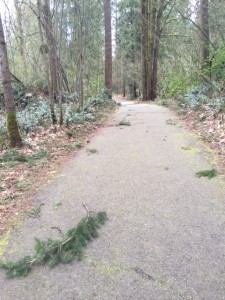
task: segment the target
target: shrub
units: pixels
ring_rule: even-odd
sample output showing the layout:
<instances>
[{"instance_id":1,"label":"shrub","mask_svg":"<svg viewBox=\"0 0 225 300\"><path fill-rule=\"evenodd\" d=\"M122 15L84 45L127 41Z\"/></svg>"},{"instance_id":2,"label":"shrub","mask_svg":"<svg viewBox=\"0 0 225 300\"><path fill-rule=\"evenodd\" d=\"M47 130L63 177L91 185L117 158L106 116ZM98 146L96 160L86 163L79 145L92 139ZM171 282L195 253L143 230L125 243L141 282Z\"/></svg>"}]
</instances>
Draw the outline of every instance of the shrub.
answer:
<instances>
[{"instance_id":1,"label":"shrub","mask_svg":"<svg viewBox=\"0 0 225 300\"><path fill-rule=\"evenodd\" d=\"M163 98L169 98L178 97L179 95L183 95L188 89L189 87L194 85L198 85L199 82L197 78L191 74L187 74L181 71L177 71L171 70L166 74L166 79L161 83L161 87L160 88L161 92L159 96Z\"/></svg>"},{"instance_id":2,"label":"shrub","mask_svg":"<svg viewBox=\"0 0 225 300\"><path fill-rule=\"evenodd\" d=\"M70 108L70 106L66 106L66 109L64 115L64 119L67 124L72 123L82 124L83 123L86 121L94 121L95 119L95 117L90 113L84 112L76 113L78 112L73 112Z\"/></svg>"},{"instance_id":3,"label":"shrub","mask_svg":"<svg viewBox=\"0 0 225 300\"><path fill-rule=\"evenodd\" d=\"M64 98L66 101L63 105L63 117L66 124L75 123L82 123L96 120L95 119L94 112L105 108L105 107L112 108L116 105L116 102L112 100L107 98L103 91L95 98L91 98L86 101L84 107L83 111L78 111L78 96L76 93L72 94L65 94ZM17 111L17 119L21 130L27 133L36 129L44 127L51 123L51 114L48 100L44 99L37 101L32 101L26 105L26 107L21 111ZM6 133L5 119L4 112L0 113L0 146L2 137L1 139L2 134ZM55 105L55 112L58 116L58 105ZM19 96L24 95L21 90L21 94L18 93Z\"/></svg>"},{"instance_id":4,"label":"shrub","mask_svg":"<svg viewBox=\"0 0 225 300\"><path fill-rule=\"evenodd\" d=\"M50 111L49 104L46 100L43 100L37 103L33 103L29 105L22 111L17 113L17 117L18 121L20 127L23 131L28 132L38 128L38 127L42 127L47 124L45 123L50 123L51 121L51 115Z\"/></svg>"}]
</instances>

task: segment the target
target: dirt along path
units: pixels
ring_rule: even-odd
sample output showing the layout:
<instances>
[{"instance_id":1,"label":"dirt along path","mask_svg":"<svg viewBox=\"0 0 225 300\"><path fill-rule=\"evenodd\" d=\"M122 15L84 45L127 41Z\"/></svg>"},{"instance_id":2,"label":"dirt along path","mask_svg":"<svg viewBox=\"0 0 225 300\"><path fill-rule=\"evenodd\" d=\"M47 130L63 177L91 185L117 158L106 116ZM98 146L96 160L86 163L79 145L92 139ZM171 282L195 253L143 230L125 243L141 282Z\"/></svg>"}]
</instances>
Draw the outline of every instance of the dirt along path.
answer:
<instances>
[{"instance_id":1,"label":"dirt along path","mask_svg":"<svg viewBox=\"0 0 225 300\"><path fill-rule=\"evenodd\" d=\"M100 236L89 244L85 251L85 256L82 261L59 265L54 268L37 266L26 278L5 279L5 271L0 270L0 300L24 299L55 300L110 300L117 299L126 300L195 299L214 300L225 299L225 184L221 176L211 179L195 177L195 172L211 168L212 160L204 158L208 153L197 139L187 132L169 109L149 104L139 104L123 101L122 105L108 123L85 148L78 152L56 176L55 181L48 182L34 197L35 206L42 204L40 218L27 218L23 224L19 224L0 244L5 244L4 258L20 258L27 254L33 254L34 237L43 239L61 237L60 230L63 234L78 223L86 214L82 202L86 203L90 210L99 211L106 211L109 219L100 230ZM131 126L116 126L122 119L130 121ZM87 148L95 148L99 152L91 154Z\"/></svg>"}]
</instances>

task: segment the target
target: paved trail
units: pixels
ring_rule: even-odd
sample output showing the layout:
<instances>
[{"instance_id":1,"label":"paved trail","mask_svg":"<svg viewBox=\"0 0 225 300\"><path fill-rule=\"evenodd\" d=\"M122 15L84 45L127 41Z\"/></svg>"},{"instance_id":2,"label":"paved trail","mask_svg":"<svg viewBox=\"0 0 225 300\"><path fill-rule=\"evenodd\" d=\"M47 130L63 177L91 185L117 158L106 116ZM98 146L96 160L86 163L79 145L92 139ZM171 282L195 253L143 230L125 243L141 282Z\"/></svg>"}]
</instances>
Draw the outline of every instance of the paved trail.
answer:
<instances>
[{"instance_id":1,"label":"paved trail","mask_svg":"<svg viewBox=\"0 0 225 300\"><path fill-rule=\"evenodd\" d=\"M97 149L99 153L88 155L86 149L81 150L58 174L53 182L48 183L35 197L36 204L43 203L40 219L28 219L11 234L7 257L19 257L33 252L33 237L43 238L60 236L57 230L51 228L57 226L64 232L75 226L86 213L81 203L86 202L89 208L96 211L105 210L109 219L100 232L100 236L86 248L84 261L65 265L60 265L52 269L45 267L37 267L27 278L8 280L4 278L4 272L0 270L0 300L18 299L61 300L112 300L116 299L127 300L144 300L201 299L216 300L225 299L225 185L218 177L211 180L195 177L195 171L210 168L210 164L204 159L204 150L198 141L183 129L179 123L175 126L165 123L169 119L177 119L168 109L153 105L124 102L105 128L101 130L87 147ZM131 126L113 126L124 118L131 122ZM54 206L55 201L61 201L62 205L55 210Z\"/></svg>"}]
</instances>

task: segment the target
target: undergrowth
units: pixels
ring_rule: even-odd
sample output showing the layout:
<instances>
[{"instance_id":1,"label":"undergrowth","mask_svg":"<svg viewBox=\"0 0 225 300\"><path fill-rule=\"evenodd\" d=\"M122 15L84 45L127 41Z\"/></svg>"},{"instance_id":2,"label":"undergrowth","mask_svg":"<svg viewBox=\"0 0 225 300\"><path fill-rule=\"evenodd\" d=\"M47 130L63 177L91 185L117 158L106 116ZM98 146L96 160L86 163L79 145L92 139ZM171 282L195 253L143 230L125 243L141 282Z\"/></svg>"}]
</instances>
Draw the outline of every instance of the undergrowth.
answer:
<instances>
[{"instance_id":1,"label":"undergrowth","mask_svg":"<svg viewBox=\"0 0 225 300\"><path fill-rule=\"evenodd\" d=\"M74 142L73 146L74 148L78 148L78 149L83 147L83 142L81 141L77 141L75 142Z\"/></svg>"},{"instance_id":2,"label":"undergrowth","mask_svg":"<svg viewBox=\"0 0 225 300\"><path fill-rule=\"evenodd\" d=\"M174 107L180 115L186 115L188 109L195 110L200 110L203 108L207 108L207 110L215 112L220 112L225 110L225 95L219 87L214 84L204 83L197 85L193 87L184 86L184 89L180 89L176 90L176 93L171 90L172 94L167 95L167 99L161 96L156 101L158 105L169 107ZM174 101L171 100L171 97L176 100L176 105L174 106ZM204 116L203 119L199 120L201 122L205 122Z\"/></svg>"},{"instance_id":3,"label":"undergrowth","mask_svg":"<svg viewBox=\"0 0 225 300\"><path fill-rule=\"evenodd\" d=\"M30 155L26 155L17 151L18 150L13 149L9 149L1 156L0 157L0 169L2 168L13 167L16 163L23 162L23 163L26 162L32 165L33 163L34 165L36 161L39 160L46 158L50 158L50 154L45 150L41 149L37 150L34 154Z\"/></svg>"},{"instance_id":4,"label":"undergrowth","mask_svg":"<svg viewBox=\"0 0 225 300\"><path fill-rule=\"evenodd\" d=\"M199 109L203 106L207 106L213 110L217 110L219 111L224 108L225 104L225 98L224 96L219 89L211 84L207 84L205 83L193 88L192 88L187 92L176 97L178 109L184 109L184 111L186 107L189 107L194 110Z\"/></svg>"},{"instance_id":5,"label":"undergrowth","mask_svg":"<svg viewBox=\"0 0 225 300\"><path fill-rule=\"evenodd\" d=\"M19 277L27 276L34 266L35 265L39 264L43 265L48 264L50 268L62 263L70 263L76 255L78 261L82 260L85 248L90 241L94 238L98 238L98 230L100 226L104 224L107 219L106 212L100 212L98 213L92 213L91 215L84 218L79 222L77 226L71 229L67 232L66 237L62 240L58 240L48 239L47 241L43 241L35 238L35 254L32 256L25 256L21 259L17 261L0 261L0 267L6 270L6 275L8 278Z\"/></svg>"},{"instance_id":6,"label":"undergrowth","mask_svg":"<svg viewBox=\"0 0 225 300\"><path fill-rule=\"evenodd\" d=\"M63 104L63 117L65 124L69 125L73 123L80 124L87 122L94 121L96 118L96 114L101 110L106 109L104 108L112 109L116 106L116 102L108 97L103 89L95 98L90 98L85 101L83 110L80 110L77 96L73 94L64 96L65 100ZM51 114L48 100L42 97L32 96L26 104L27 105L22 105L22 109L17 110L17 118L19 125L21 131L25 133L36 130L41 128L45 128L51 125ZM5 113L3 108L0 112L0 147L2 142L1 139L5 139L6 132L6 128ZM57 116L58 114L59 107L56 103L55 108L55 112ZM24 93L20 95L22 96L21 101L23 101ZM19 92L18 98L20 94Z\"/></svg>"}]
</instances>

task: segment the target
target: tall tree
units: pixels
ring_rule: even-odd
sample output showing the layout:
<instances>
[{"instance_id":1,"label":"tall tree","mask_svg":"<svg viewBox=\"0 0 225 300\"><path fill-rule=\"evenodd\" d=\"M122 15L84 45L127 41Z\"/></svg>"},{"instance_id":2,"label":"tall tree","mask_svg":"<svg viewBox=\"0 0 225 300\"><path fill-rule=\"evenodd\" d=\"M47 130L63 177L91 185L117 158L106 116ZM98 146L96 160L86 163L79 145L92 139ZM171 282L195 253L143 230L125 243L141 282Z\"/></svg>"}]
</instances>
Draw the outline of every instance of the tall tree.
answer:
<instances>
[{"instance_id":1,"label":"tall tree","mask_svg":"<svg viewBox=\"0 0 225 300\"><path fill-rule=\"evenodd\" d=\"M153 6L152 19L153 25L151 30L152 34L153 44L150 48L150 53L153 57L152 64L152 73L149 79L150 81L151 79L151 87L149 95L148 94L149 98L150 99L154 101L156 99L157 95L158 72L159 53L160 47L160 42L162 31L162 23L163 13L166 8L167 4L164 0L159 1L159 6L156 15L155 14L156 10ZM151 54L151 50L152 48L152 52Z\"/></svg>"},{"instance_id":2,"label":"tall tree","mask_svg":"<svg viewBox=\"0 0 225 300\"><path fill-rule=\"evenodd\" d=\"M142 9L141 7L142 15L142 89L142 100L155 100L157 96L158 69L159 52L160 48L160 42L162 31L162 26L163 14L168 4L165 0L159 0L155 1L151 0L142 0Z\"/></svg>"},{"instance_id":3,"label":"tall tree","mask_svg":"<svg viewBox=\"0 0 225 300\"><path fill-rule=\"evenodd\" d=\"M201 31L201 37L202 41L201 46L201 51L202 65L203 69L209 67L209 43L210 39L209 34L209 1L207 0L201 0L200 3L200 13Z\"/></svg>"},{"instance_id":4,"label":"tall tree","mask_svg":"<svg viewBox=\"0 0 225 300\"><path fill-rule=\"evenodd\" d=\"M59 101L59 93L60 95L59 86L59 67L57 55L57 48L56 41L54 36L53 27L50 8L49 0L45 0L44 3L43 9L44 19L44 25L46 37L49 56L51 80L51 88L49 92L50 94L50 104L52 119L53 124L55 124L57 120L55 115L54 108L54 99L58 101Z\"/></svg>"},{"instance_id":5,"label":"tall tree","mask_svg":"<svg viewBox=\"0 0 225 300\"><path fill-rule=\"evenodd\" d=\"M140 0L122 0L117 3L118 15L117 21L116 42L116 46L114 62L115 66L114 72L115 77L114 84L121 89L120 90L124 95L127 90L130 98L133 99L137 98L140 86L140 72L141 44L141 21ZM116 70L121 72L115 72Z\"/></svg>"},{"instance_id":6,"label":"tall tree","mask_svg":"<svg viewBox=\"0 0 225 300\"><path fill-rule=\"evenodd\" d=\"M4 97L6 112L6 123L11 147L21 147L22 145L22 141L19 132L18 125L16 117L16 113L14 103L12 88L11 84L10 73L8 63L8 59L6 46L5 39L2 22L1 18L1 14L0 17L0 66L1 72L2 82L4 93Z\"/></svg>"},{"instance_id":7,"label":"tall tree","mask_svg":"<svg viewBox=\"0 0 225 300\"><path fill-rule=\"evenodd\" d=\"M111 0L104 0L104 14L105 34L105 87L109 92L111 96L112 93L112 42L111 23Z\"/></svg>"},{"instance_id":8,"label":"tall tree","mask_svg":"<svg viewBox=\"0 0 225 300\"><path fill-rule=\"evenodd\" d=\"M147 28L147 0L142 0L141 3L141 16L142 20L141 33L141 52L142 70L142 100L147 100L147 66L146 62L147 58L146 54L147 50L147 32L146 34Z\"/></svg>"},{"instance_id":9,"label":"tall tree","mask_svg":"<svg viewBox=\"0 0 225 300\"><path fill-rule=\"evenodd\" d=\"M25 47L24 34L23 30L22 17L22 1L14 0L14 4L16 13L16 22L15 29L16 37L18 40L18 47L21 59L23 66L23 70L25 74L27 72L26 64Z\"/></svg>"}]
</instances>

